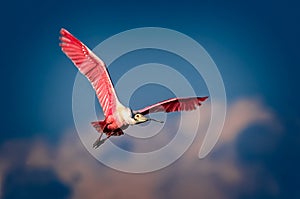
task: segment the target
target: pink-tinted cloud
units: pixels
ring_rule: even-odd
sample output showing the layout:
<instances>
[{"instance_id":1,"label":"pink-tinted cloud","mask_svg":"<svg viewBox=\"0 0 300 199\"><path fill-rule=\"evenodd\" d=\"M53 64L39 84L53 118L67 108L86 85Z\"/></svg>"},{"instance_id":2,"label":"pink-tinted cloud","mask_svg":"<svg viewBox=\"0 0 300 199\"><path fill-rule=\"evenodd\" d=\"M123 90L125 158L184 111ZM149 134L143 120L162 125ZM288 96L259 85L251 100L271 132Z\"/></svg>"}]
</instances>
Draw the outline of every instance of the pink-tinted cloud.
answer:
<instances>
[{"instance_id":1,"label":"pink-tinted cloud","mask_svg":"<svg viewBox=\"0 0 300 199\"><path fill-rule=\"evenodd\" d=\"M263 125L268 125L275 120L274 114L261 102L255 99L241 99L231 104L228 108L228 112L223 131L219 141L212 152L205 158L200 160L197 155L206 129L208 125L210 116L210 106L203 106L200 111L200 116L199 131L193 144L180 159L168 167L155 172L143 174L131 174L119 172L104 166L91 156L81 143L76 133L72 132L66 132L61 140L61 143L56 147L51 146L46 142L40 139L28 141L30 142L29 152L20 154L16 151L24 149L16 146L23 142L29 144L26 140L17 144L11 143L1 148L0 167L0 184L3 175L9 166L15 163L17 159L23 159L27 166L51 168L56 172L61 180L71 186L73 190L72 198L76 199L87 198L91 199L106 198L164 198L168 197L175 198L230 198L234 197L234 191L230 191L233 187L237 187L246 180L247 169L238 164L234 146L236 136L246 128L254 124L259 123ZM199 117L199 112L195 111L183 115L184 127L187 137L193 122ZM152 143L158 146L162 143L169 140L171 136L161 135L158 143ZM133 148L138 151L143 148L143 144L135 141ZM221 155L215 155L215 151L221 150ZM9 150L9 155L3 152Z\"/></svg>"},{"instance_id":2,"label":"pink-tinted cloud","mask_svg":"<svg viewBox=\"0 0 300 199\"><path fill-rule=\"evenodd\" d=\"M234 140L238 133L239 133L244 129L251 125L259 123L263 124L267 124L274 123L276 119L273 112L262 104L262 102L258 99L242 99L244 100L239 100L232 104L229 109L227 115L224 128L222 133L221 136L221 141L229 141Z\"/></svg>"}]
</instances>

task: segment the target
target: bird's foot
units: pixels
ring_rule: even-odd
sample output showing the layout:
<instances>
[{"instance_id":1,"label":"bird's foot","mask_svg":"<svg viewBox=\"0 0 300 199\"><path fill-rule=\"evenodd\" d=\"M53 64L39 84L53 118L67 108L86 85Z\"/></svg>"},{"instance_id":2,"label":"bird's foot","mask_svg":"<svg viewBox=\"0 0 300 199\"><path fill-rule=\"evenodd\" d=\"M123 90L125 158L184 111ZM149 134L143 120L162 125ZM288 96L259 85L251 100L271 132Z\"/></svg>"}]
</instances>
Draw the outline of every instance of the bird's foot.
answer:
<instances>
[{"instance_id":1,"label":"bird's foot","mask_svg":"<svg viewBox=\"0 0 300 199\"><path fill-rule=\"evenodd\" d=\"M108 138L104 138L104 139L99 138L94 142L93 147L95 149L96 149L105 142Z\"/></svg>"},{"instance_id":2,"label":"bird's foot","mask_svg":"<svg viewBox=\"0 0 300 199\"><path fill-rule=\"evenodd\" d=\"M102 132L98 139L94 142L93 147L95 149L96 149L105 142L108 138L109 137L102 139L101 138L103 134Z\"/></svg>"}]
</instances>

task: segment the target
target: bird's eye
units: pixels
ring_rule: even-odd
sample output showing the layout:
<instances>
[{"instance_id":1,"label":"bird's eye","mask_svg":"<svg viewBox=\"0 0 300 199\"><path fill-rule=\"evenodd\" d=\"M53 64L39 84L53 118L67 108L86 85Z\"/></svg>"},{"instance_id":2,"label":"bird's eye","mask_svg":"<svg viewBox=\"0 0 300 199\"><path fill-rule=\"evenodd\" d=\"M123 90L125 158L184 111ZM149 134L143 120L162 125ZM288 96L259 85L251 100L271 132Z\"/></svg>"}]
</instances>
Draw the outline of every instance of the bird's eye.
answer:
<instances>
[{"instance_id":1,"label":"bird's eye","mask_svg":"<svg viewBox=\"0 0 300 199\"><path fill-rule=\"evenodd\" d=\"M136 117L139 117L141 115L136 115Z\"/></svg>"}]
</instances>

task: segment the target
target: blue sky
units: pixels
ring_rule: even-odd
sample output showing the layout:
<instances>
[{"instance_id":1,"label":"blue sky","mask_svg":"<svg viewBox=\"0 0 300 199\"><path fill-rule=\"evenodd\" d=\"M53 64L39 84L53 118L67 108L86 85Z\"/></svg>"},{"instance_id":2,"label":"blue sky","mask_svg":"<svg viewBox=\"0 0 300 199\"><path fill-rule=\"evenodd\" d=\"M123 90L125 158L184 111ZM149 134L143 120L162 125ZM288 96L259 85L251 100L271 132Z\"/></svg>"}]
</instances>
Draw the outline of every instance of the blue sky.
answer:
<instances>
[{"instance_id":1,"label":"blue sky","mask_svg":"<svg viewBox=\"0 0 300 199\"><path fill-rule=\"evenodd\" d=\"M280 192L272 198L283 198L287 192L292 195L288 198L295 198L300 195L296 188L300 181L293 175L283 175L287 171L292 171L300 164L298 152L299 148L299 128L300 124L299 109L298 75L300 62L298 56L300 40L299 15L299 5L297 1L250 1L246 2L238 1L189 1L167 2L153 1L149 2L133 1L126 2L120 1L46 1L14 1L6 2L2 7L1 17L2 29L1 33L2 43L2 76L1 80L2 96L2 130L0 140L0 146L4 147L7 142L18 140L31 140L38 137L45 140L54 146L58 145L65 131L72 129L74 131L71 102L73 85L76 73L76 69L61 51L58 45L59 31L62 27L66 28L92 48L109 37L122 31L134 28L151 26L169 28L179 31L191 37L201 44L214 60L223 78L225 86L229 104L233 103L241 98L259 98L276 116L283 130L279 141L267 156L252 152L251 144L255 145L257 140L252 141L252 132L263 132L257 135L256 139L268 141L273 139L270 129L257 125L247 129L237 138L236 145L239 150L238 162L245 165L259 162L277 180ZM235 197L254 198L265 198L270 196L264 189L254 189L253 193L239 194ZM24 170L21 163L17 168L11 168L11 171ZM112 72L116 78L121 75L117 70ZM51 182L53 173L47 170L48 175ZM7 190L14 187L4 182ZM8 172L6 180L15 172ZM62 198L68 194L66 190L62 192ZM4 189L7 198L13 198ZM280 164L285 161L281 167L271 166ZM131 57L138 57L138 53ZM65 185L61 185L63 190Z\"/></svg>"}]
</instances>

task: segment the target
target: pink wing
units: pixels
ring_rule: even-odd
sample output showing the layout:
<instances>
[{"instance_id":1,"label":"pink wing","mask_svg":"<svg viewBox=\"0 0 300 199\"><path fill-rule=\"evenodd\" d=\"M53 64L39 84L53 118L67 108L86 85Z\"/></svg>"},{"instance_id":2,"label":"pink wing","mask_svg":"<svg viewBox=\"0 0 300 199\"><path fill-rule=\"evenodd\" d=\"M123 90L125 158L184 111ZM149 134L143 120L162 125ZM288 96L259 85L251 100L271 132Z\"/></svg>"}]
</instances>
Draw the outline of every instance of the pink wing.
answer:
<instances>
[{"instance_id":1,"label":"pink wing","mask_svg":"<svg viewBox=\"0 0 300 199\"><path fill-rule=\"evenodd\" d=\"M61 42L60 45L62 50L72 61L82 74L86 76L91 83L95 91L99 101L102 107L104 114L106 117L112 114L116 109L116 105L118 102L118 100L105 64L102 60L98 57L86 46L79 40L66 30L62 28L60 32L61 36L60 38Z\"/></svg>"},{"instance_id":2,"label":"pink wing","mask_svg":"<svg viewBox=\"0 0 300 199\"><path fill-rule=\"evenodd\" d=\"M204 101L209 97L193 97L189 98L174 98L163 101L155 104L136 111L134 112L136 113L140 113L143 115L144 115L155 112L168 112L185 111L189 111L194 110L199 106L202 104L200 103Z\"/></svg>"}]
</instances>

